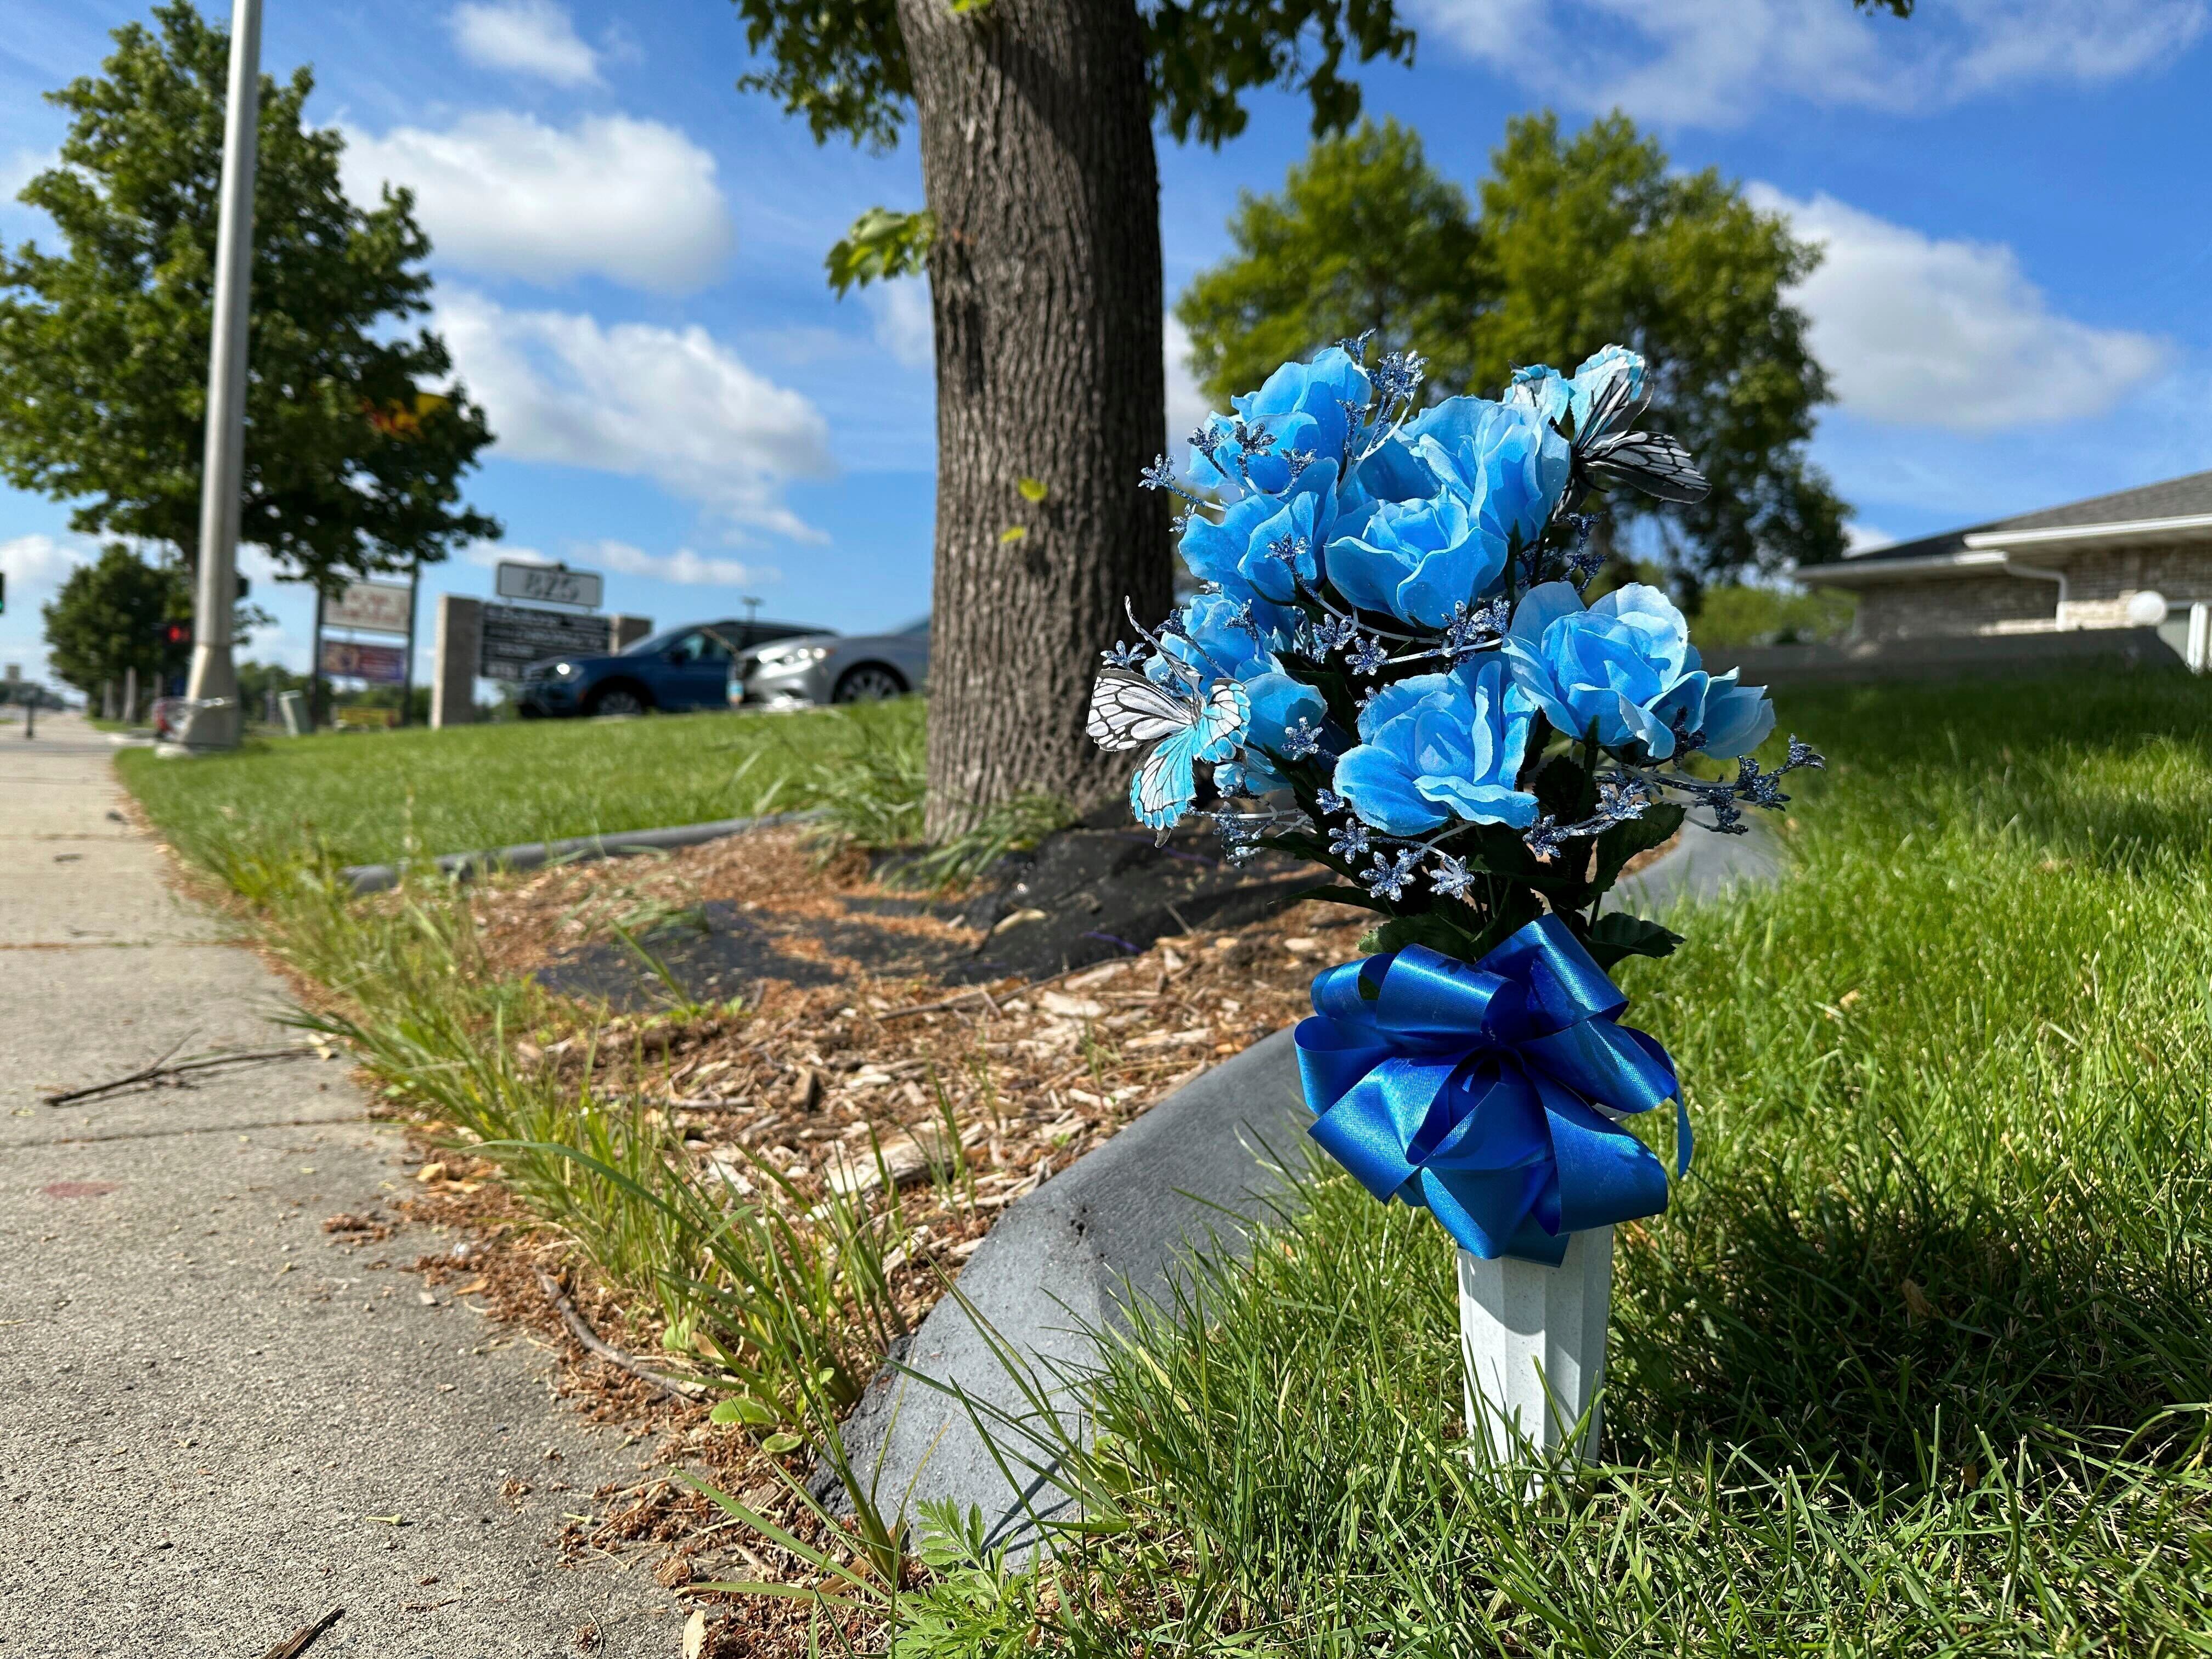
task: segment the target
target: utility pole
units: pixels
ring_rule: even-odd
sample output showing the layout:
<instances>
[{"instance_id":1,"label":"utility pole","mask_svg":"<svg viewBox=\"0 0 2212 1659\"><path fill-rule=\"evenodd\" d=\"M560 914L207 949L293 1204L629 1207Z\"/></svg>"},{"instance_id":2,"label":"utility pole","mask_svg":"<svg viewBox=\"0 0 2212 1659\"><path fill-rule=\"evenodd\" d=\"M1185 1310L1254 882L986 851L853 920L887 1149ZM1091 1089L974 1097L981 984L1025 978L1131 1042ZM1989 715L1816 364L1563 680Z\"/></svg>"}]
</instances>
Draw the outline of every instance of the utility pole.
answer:
<instances>
[{"instance_id":1,"label":"utility pole","mask_svg":"<svg viewBox=\"0 0 2212 1659\"><path fill-rule=\"evenodd\" d=\"M179 738L185 750L203 752L234 749L240 742L241 714L233 649L236 549L240 532L258 118L261 0L234 0L215 282L193 648L187 689L188 711Z\"/></svg>"}]
</instances>

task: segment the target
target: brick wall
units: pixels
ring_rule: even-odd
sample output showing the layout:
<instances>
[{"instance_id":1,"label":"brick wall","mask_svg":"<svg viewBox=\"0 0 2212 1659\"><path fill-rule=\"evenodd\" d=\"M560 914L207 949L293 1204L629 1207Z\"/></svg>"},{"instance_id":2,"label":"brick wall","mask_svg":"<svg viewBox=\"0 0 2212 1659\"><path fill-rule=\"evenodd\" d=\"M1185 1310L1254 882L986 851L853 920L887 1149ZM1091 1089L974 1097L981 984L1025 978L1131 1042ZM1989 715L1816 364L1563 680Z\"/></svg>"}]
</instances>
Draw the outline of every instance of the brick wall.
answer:
<instances>
[{"instance_id":1,"label":"brick wall","mask_svg":"<svg viewBox=\"0 0 2212 1659\"><path fill-rule=\"evenodd\" d=\"M2014 555L2015 562L2066 574L2069 579L2066 612L2062 619L2057 613L2057 584L2046 580L1998 575L1927 579L1871 588L1863 592L1851 636L1875 641L2041 632L2059 627L2099 629L2124 626L2127 601L2143 589L2155 590L2173 605L2212 600L2212 547L2197 544L2067 550L2058 548Z\"/></svg>"},{"instance_id":2,"label":"brick wall","mask_svg":"<svg viewBox=\"0 0 2212 1659\"><path fill-rule=\"evenodd\" d=\"M1863 591L1852 631L1855 638L1878 641L1982 635L2047 629L2056 625L2056 583L1997 575L1925 580L1872 587Z\"/></svg>"}]
</instances>

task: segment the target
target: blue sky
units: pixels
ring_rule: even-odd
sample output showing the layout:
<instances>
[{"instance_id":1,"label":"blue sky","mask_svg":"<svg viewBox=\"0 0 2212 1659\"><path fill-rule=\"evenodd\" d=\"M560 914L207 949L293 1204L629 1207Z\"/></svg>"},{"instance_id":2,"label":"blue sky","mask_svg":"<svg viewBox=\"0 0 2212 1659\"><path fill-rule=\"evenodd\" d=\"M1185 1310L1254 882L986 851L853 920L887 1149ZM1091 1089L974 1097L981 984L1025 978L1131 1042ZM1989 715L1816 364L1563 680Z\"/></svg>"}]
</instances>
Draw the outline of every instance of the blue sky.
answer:
<instances>
[{"instance_id":1,"label":"blue sky","mask_svg":"<svg viewBox=\"0 0 2212 1659\"><path fill-rule=\"evenodd\" d=\"M392 0L266 0L264 68L315 67L314 118L348 132L353 189L405 181L434 239L440 326L500 436L470 494L507 524L506 552L605 571L609 606L671 623L733 612L752 594L768 614L854 630L898 623L927 605L933 430L927 296L912 283L836 301L822 283L822 253L866 206L921 204L915 154L817 147L765 100L734 90L747 58L735 9L723 1ZM1368 107L1418 127L1439 167L1471 187L1510 115L1549 106L1571 122L1618 106L1660 135L1680 167L1718 166L1826 246L1829 258L1799 296L1839 393L1815 441L1867 539L1899 538L2212 466L2212 419L2199 392L2212 352L2212 231L2201 166L2212 144L2212 0L1925 0L1911 22L1855 15L1844 0L1411 0L1419 64L1365 71ZM51 159L63 124L36 94L97 66L110 29L145 12L122 0L14 0L0 47L0 196ZM1308 143L1304 107L1289 95L1261 95L1247 134L1217 152L1162 143L1168 293L1224 252L1237 191L1273 189ZM66 531L67 506L0 489L1 659L39 667L37 605L92 547ZM305 665L310 605L248 551L258 597L279 619L250 653ZM426 590L489 593L492 553L474 549L426 577ZM1170 362L1171 426L1185 430L1199 410L1186 374ZM50 237L40 215L0 202L0 237Z\"/></svg>"}]
</instances>

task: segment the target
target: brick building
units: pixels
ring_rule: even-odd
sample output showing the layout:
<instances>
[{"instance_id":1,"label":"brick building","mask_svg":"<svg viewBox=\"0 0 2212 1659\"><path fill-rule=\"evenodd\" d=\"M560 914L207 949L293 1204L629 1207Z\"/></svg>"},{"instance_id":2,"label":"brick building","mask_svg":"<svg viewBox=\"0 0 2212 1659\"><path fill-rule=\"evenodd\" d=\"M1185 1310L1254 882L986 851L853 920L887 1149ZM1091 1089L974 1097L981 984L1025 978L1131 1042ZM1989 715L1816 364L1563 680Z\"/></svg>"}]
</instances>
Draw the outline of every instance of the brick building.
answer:
<instances>
[{"instance_id":1,"label":"brick building","mask_svg":"<svg viewBox=\"0 0 2212 1659\"><path fill-rule=\"evenodd\" d=\"M1852 638L1865 642L2029 634L2157 625L2172 613L2212 601L2212 471L1865 552L1798 573L1803 582L1851 591L1860 598Z\"/></svg>"}]
</instances>

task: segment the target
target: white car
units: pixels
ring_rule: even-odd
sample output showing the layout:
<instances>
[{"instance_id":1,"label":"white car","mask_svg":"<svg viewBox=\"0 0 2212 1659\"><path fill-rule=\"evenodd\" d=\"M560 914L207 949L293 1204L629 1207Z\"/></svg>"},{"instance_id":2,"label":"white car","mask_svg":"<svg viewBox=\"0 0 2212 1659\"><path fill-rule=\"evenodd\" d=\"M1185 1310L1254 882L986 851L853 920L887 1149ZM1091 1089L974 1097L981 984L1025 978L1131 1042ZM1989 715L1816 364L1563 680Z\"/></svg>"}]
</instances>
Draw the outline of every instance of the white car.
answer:
<instances>
[{"instance_id":1,"label":"white car","mask_svg":"<svg viewBox=\"0 0 2212 1659\"><path fill-rule=\"evenodd\" d=\"M734 660L727 684L731 706L815 705L881 700L925 690L928 673L930 618L925 617L893 632L866 635L817 635L777 640L744 652Z\"/></svg>"}]
</instances>

